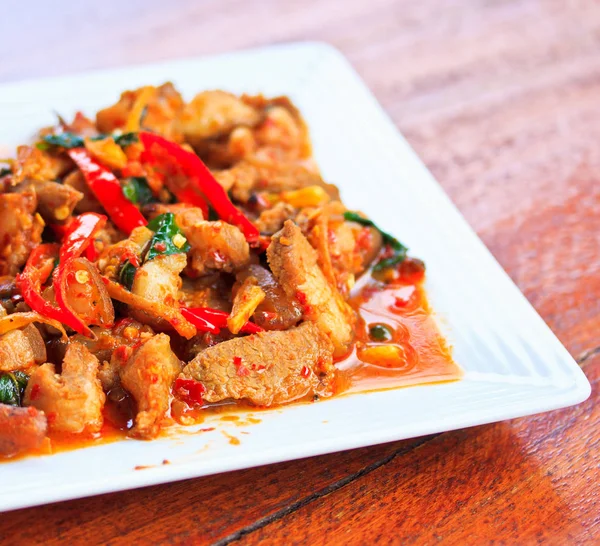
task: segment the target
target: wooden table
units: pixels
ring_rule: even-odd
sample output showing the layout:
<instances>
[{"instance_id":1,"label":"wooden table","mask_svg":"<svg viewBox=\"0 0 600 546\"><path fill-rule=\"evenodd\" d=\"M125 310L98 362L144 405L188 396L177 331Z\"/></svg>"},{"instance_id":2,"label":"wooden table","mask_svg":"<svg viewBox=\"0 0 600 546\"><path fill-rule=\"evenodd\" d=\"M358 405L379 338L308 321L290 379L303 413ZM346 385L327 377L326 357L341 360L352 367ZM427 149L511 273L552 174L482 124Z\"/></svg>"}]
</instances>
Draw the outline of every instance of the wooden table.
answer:
<instances>
[{"instance_id":1,"label":"wooden table","mask_svg":"<svg viewBox=\"0 0 600 546\"><path fill-rule=\"evenodd\" d=\"M0 18L2 53L0 80L11 80L215 52L291 40L324 40L338 47L349 59L491 251L583 368L594 388L590 399L577 407L502 423L200 479L15 512L0 518L0 543L19 544L133 543L362 544L380 543L465 544L597 543L600 539L600 400L598 388L600 379L600 6L596 1L533 0L511 1L377 0L254 2L239 0L151 0L87 2L15 2Z\"/></svg>"}]
</instances>

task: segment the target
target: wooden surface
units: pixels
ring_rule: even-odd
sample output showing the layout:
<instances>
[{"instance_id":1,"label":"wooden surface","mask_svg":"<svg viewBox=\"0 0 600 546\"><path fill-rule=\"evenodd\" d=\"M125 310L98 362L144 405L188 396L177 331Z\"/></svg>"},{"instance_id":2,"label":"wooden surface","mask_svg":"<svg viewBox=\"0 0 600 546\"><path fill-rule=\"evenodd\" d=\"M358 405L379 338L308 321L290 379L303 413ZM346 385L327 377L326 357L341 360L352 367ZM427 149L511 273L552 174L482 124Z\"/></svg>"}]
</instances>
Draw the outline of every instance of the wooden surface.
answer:
<instances>
[{"instance_id":1,"label":"wooden surface","mask_svg":"<svg viewBox=\"0 0 600 546\"><path fill-rule=\"evenodd\" d=\"M280 2L151 0L87 2L9 2L0 19L0 81L70 73L86 69L219 52L249 46L304 39L329 41L347 56L482 239L584 369L592 384L592 398L579 406L534 417L217 476L15 512L0 518L0 544L150 543L337 544L405 543L410 544L591 544L600 541L600 221L600 4L592 0L471 0L348 0L344 2L305 0Z\"/></svg>"}]
</instances>

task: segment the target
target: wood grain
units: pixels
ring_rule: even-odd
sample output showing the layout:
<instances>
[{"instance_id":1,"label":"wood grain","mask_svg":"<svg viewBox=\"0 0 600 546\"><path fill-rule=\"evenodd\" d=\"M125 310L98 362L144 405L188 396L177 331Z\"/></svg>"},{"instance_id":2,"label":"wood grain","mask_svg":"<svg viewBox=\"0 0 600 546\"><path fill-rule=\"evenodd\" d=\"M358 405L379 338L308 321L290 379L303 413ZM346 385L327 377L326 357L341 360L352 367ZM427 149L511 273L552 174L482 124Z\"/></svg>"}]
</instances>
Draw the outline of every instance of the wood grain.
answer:
<instances>
[{"instance_id":1,"label":"wood grain","mask_svg":"<svg viewBox=\"0 0 600 546\"><path fill-rule=\"evenodd\" d=\"M0 21L0 81L70 73L85 69L197 55L297 39L326 40L347 55L404 134L496 257L574 356L579 359L594 387L591 399L580 406L543 415L446 434L172 484L15 512L0 520L0 544L152 543L199 544L242 542L247 544L304 543L504 543L593 544L600 535L599 495L600 245L600 4L591 0L496 1L398 0L300 1L187 0L74 3L66 0L11 2Z\"/></svg>"}]
</instances>

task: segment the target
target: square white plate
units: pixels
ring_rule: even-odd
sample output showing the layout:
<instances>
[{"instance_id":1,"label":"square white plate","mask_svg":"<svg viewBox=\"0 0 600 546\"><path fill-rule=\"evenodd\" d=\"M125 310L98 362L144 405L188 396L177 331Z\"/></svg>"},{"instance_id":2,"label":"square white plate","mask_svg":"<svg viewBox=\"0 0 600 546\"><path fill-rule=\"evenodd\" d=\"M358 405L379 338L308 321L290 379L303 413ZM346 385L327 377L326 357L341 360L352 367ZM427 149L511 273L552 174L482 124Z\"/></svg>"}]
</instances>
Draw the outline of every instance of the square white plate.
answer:
<instances>
[{"instance_id":1,"label":"square white plate","mask_svg":"<svg viewBox=\"0 0 600 546\"><path fill-rule=\"evenodd\" d=\"M0 86L0 146L11 148L30 139L38 127L54 123L54 110L67 117L79 109L89 113L114 102L122 90L171 80L188 100L199 90L217 88L239 93L289 94L309 123L316 157L326 180L339 185L347 206L363 210L409 246L412 253L427 262L428 292L441 327L453 347L455 360L466 371L463 381L357 394L255 414L262 422L244 428L210 417L199 427L216 429L196 434L172 430L169 437L150 442L129 440L53 455L0 464L0 511L183 479L434 433L542 412L581 402L589 396L590 386L582 371L483 245L399 133L346 60L329 45L300 43L206 58L119 69L51 79L13 83ZM233 446L224 432L237 437L241 444ZM137 465L150 467L135 471Z\"/></svg>"}]
</instances>

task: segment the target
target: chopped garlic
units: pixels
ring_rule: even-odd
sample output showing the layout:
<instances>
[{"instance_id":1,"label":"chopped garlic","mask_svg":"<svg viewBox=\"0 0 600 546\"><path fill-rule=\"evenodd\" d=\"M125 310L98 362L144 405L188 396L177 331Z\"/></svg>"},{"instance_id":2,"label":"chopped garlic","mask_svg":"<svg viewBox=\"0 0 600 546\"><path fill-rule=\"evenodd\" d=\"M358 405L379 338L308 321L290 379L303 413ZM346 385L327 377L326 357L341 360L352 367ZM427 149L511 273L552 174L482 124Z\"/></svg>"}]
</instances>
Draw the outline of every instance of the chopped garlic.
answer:
<instances>
[{"instance_id":1,"label":"chopped garlic","mask_svg":"<svg viewBox=\"0 0 600 546\"><path fill-rule=\"evenodd\" d=\"M68 206L64 205L60 207L59 207L54 210L54 215L56 219L60 221L64 220L69 216L70 212L70 210Z\"/></svg>"},{"instance_id":2,"label":"chopped garlic","mask_svg":"<svg viewBox=\"0 0 600 546\"><path fill-rule=\"evenodd\" d=\"M173 244L178 248L182 248L188 240L185 237L178 233L179 234L174 235L172 239Z\"/></svg>"}]
</instances>

